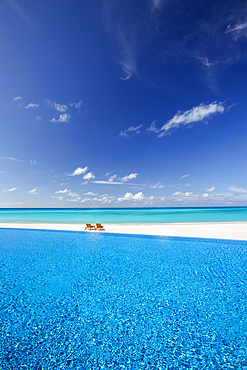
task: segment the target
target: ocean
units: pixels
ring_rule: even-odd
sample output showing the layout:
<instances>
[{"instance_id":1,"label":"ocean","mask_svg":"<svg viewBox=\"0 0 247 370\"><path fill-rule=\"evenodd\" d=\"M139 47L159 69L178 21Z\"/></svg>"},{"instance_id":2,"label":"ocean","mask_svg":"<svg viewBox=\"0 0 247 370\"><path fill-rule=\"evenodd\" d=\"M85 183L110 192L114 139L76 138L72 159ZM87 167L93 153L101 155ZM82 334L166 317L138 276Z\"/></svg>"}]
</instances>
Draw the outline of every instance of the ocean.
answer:
<instances>
[{"instance_id":1,"label":"ocean","mask_svg":"<svg viewBox=\"0 0 247 370\"><path fill-rule=\"evenodd\" d=\"M61 209L37 209L33 208L27 209L0 209L0 222L17 223L72 223L78 224L83 223L94 223L98 222L105 223L164 223L205 222L224 222L247 221L247 207L223 207L193 208L123 208L105 209L101 208L93 209L75 209L71 208Z\"/></svg>"}]
</instances>

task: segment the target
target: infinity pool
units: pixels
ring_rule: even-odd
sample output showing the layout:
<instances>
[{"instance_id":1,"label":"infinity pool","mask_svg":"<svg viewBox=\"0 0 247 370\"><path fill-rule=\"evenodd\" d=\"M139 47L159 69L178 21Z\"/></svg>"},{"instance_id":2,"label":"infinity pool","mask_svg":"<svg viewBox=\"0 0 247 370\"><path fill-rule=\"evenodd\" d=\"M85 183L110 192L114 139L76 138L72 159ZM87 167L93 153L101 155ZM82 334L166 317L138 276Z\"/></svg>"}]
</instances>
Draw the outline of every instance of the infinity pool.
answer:
<instances>
[{"instance_id":1,"label":"infinity pool","mask_svg":"<svg viewBox=\"0 0 247 370\"><path fill-rule=\"evenodd\" d=\"M138 236L75 232L20 230L0 229L0 236L0 369L24 369L43 370L54 369L165 369L169 370L198 369L236 369L247 370L247 242L200 239Z\"/></svg>"}]
</instances>

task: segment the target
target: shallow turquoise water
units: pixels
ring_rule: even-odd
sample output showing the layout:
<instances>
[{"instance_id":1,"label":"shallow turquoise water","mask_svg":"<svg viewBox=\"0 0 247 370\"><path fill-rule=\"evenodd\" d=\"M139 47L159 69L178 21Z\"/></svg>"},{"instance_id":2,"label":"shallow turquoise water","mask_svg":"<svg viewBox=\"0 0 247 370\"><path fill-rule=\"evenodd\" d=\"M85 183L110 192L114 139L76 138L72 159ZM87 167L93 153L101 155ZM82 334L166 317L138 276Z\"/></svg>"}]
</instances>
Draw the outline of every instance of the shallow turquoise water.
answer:
<instances>
[{"instance_id":1,"label":"shallow turquoise water","mask_svg":"<svg viewBox=\"0 0 247 370\"><path fill-rule=\"evenodd\" d=\"M51 222L58 223L94 223L98 222L105 223L159 223L194 222L216 222L239 221L247 221L247 207L221 207L217 208L145 208L123 209L0 209L0 222L12 222L47 223Z\"/></svg>"},{"instance_id":2,"label":"shallow turquoise water","mask_svg":"<svg viewBox=\"0 0 247 370\"><path fill-rule=\"evenodd\" d=\"M219 240L139 236L72 232L1 229L0 237L0 369L29 369L33 370L52 369L112 369L116 370L125 369L137 370L142 369L192 370L211 369L247 369L247 242Z\"/></svg>"}]
</instances>

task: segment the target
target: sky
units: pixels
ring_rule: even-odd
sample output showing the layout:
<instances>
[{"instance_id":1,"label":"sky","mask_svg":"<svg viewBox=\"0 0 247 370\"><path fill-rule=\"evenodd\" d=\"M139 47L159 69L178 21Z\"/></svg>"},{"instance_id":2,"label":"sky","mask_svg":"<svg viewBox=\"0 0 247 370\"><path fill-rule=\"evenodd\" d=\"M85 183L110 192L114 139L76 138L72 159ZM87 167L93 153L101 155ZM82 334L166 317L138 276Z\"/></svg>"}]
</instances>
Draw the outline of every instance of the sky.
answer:
<instances>
[{"instance_id":1,"label":"sky","mask_svg":"<svg viewBox=\"0 0 247 370\"><path fill-rule=\"evenodd\" d=\"M2 0L0 6L0 207L96 208L107 207L154 207L247 206L247 1L229 0L208 1L204 0L75 0L71 2L60 0L45 0L38 2L27 0Z\"/></svg>"}]
</instances>

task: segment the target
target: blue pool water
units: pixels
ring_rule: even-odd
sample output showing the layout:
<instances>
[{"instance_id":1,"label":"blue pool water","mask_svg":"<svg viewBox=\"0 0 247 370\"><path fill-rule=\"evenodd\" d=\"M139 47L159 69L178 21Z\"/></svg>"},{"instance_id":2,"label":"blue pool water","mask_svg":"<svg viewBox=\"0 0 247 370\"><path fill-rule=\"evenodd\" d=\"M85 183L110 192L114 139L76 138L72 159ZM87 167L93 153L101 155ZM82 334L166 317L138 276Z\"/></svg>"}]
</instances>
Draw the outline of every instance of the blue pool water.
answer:
<instances>
[{"instance_id":1,"label":"blue pool water","mask_svg":"<svg viewBox=\"0 0 247 370\"><path fill-rule=\"evenodd\" d=\"M45 370L54 369L129 369L133 370L146 369L178 370L189 369L247 369L247 242L199 239L73 232L0 229L0 369L11 369Z\"/></svg>"},{"instance_id":2,"label":"blue pool water","mask_svg":"<svg viewBox=\"0 0 247 370\"><path fill-rule=\"evenodd\" d=\"M210 207L208 208L137 208L105 209L0 209L0 222L17 222L40 223L94 223L98 222L105 223L167 223L200 222L218 222L247 221L247 207Z\"/></svg>"}]
</instances>

